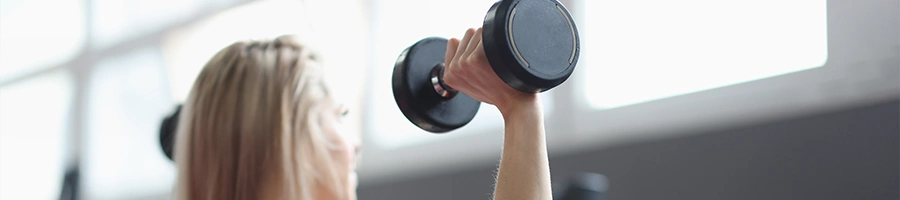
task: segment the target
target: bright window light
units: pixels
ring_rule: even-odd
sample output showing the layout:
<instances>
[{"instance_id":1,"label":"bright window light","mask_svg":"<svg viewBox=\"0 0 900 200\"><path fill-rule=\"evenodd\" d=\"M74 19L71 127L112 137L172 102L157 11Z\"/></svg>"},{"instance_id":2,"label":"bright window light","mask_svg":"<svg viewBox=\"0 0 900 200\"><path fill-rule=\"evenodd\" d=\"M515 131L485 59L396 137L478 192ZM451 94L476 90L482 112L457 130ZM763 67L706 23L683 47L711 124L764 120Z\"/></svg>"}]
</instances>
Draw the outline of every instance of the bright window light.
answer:
<instances>
[{"instance_id":1,"label":"bright window light","mask_svg":"<svg viewBox=\"0 0 900 200\"><path fill-rule=\"evenodd\" d=\"M93 22L91 26L93 43L96 47L103 48L137 36L161 30L161 29L191 17L198 13L226 4L233 2L235 0L210 1L212 0L93 0L91 4L93 6L91 15Z\"/></svg>"},{"instance_id":2,"label":"bright window light","mask_svg":"<svg viewBox=\"0 0 900 200\"><path fill-rule=\"evenodd\" d=\"M297 1L281 0L274 1L270 0L262 0L227 10L187 26L169 32L163 40L163 50L168 79L171 89L171 94L175 100L180 102L185 100L197 76L204 65L220 50L237 41L251 39L270 39L285 34L308 34L309 23L304 18L302 6Z\"/></svg>"},{"instance_id":3,"label":"bright window light","mask_svg":"<svg viewBox=\"0 0 900 200\"><path fill-rule=\"evenodd\" d=\"M418 41L427 37L462 38L467 28L477 28L482 26L484 17L489 9L498 0L458 0L451 3L447 1L425 0L385 0L372 4L374 11L374 52L375 70L372 76L374 82L371 86L375 92L372 93L371 105L372 109L368 119L369 131L374 134L373 138L381 145L391 147L436 140L463 135L467 133L502 128L502 117L498 110L492 105L482 104L478 113L472 121L464 127L440 136L436 136L420 129L406 119L400 111L393 98L391 83L392 71L395 61L403 50ZM549 113L552 108L551 92L545 92L540 95L544 102L545 114Z\"/></svg>"},{"instance_id":4,"label":"bright window light","mask_svg":"<svg viewBox=\"0 0 900 200\"><path fill-rule=\"evenodd\" d=\"M83 48L85 40L85 15L82 0L3 0L0 10L0 51L0 82L4 82L39 70L61 64L75 57Z\"/></svg>"},{"instance_id":5,"label":"bright window light","mask_svg":"<svg viewBox=\"0 0 900 200\"><path fill-rule=\"evenodd\" d=\"M85 128L84 149L82 157L83 186L82 190L87 199L125 199L136 196L148 196L168 193L175 180L175 165L164 155L159 143L159 128L164 116L174 108L168 95L159 51L157 47L146 47L112 58L103 60L97 65L89 83L87 110L87 124Z\"/></svg>"},{"instance_id":6,"label":"bright window light","mask_svg":"<svg viewBox=\"0 0 900 200\"><path fill-rule=\"evenodd\" d=\"M582 35L586 77L584 91L591 105L597 108L613 108L760 79L822 66L827 59L826 26L826 0L742 0L738 1L696 0L673 1L663 0L629 1L601 0L585 0L585 27Z\"/></svg>"},{"instance_id":7,"label":"bright window light","mask_svg":"<svg viewBox=\"0 0 900 200\"><path fill-rule=\"evenodd\" d=\"M69 117L72 95L71 79L66 71L57 71L29 78L11 85L0 87L0 178L0 199L58 199L62 188L68 144L66 143L69 123Z\"/></svg>"}]
</instances>

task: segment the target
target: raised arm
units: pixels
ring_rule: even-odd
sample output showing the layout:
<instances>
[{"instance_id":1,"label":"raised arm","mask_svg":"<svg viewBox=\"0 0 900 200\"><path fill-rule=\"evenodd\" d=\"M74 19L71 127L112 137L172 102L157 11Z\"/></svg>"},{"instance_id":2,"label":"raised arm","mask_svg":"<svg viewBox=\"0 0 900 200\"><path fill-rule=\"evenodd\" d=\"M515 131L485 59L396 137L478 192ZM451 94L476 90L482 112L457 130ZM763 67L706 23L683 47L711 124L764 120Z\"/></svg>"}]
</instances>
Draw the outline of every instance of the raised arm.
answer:
<instances>
[{"instance_id":1,"label":"raised arm","mask_svg":"<svg viewBox=\"0 0 900 200\"><path fill-rule=\"evenodd\" d=\"M481 29L468 29L465 35L461 41L455 38L451 39L448 43L444 79L448 85L482 102L495 105L500 111L504 119L504 143L494 193L494 200L548 200L552 198L549 167L541 102L537 94L524 93L514 89L502 81L491 68L484 53L481 41Z\"/></svg>"},{"instance_id":2,"label":"raised arm","mask_svg":"<svg viewBox=\"0 0 900 200\"><path fill-rule=\"evenodd\" d=\"M509 102L502 108L498 107L503 115L505 128L502 155L494 194L495 200L518 199L552 199L551 194L549 163L546 146L545 133L540 101L536 95L530 95L525 98L517 99Z\"/></svg>"}]
</instances>

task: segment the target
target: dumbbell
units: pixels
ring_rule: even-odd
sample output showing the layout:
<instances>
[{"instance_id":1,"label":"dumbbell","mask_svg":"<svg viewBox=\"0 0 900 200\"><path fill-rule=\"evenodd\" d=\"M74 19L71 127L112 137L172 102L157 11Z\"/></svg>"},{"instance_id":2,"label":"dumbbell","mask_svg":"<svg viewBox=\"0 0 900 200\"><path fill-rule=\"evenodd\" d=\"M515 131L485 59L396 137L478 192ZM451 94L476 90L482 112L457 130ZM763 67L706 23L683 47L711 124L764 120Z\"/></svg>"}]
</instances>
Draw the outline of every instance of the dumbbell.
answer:
<instances>
[{"instance_id":1,"label":"dumbbell","mask_svg":"<svg viewBox=\"0 0 900 200\"><path fill-rule=\"evenodd\" d=\"M493 70L505 83L519 91L531 93L539 93L552 89L567 80L575 68L580 51L580 39L574 20L564 6L556 0L504 0L494 3L485 16L482 29L482 42L486 56ZM443 80L443 65L448 40L440 37L428 37L418 41L401 52L395 63L392 75L392 87L395 101L403 114L408 120L423 130L434 133L445 133L466 125L473 119L480 106L480 102L446 85Z\"/></svg>"},{"instance_id":2,"label":"dumbbell","mask_svg":"<svg viewBox=\"0 0 900 200\"><path fill-rule=\"evenodd\" d=\"M174 147L175 133L177 129L179 117L180 113L181 113L182 105L178 104L175 108L173 112L165 116L160 126L159 133L159 142L161 149L166 157L170 160L174 161Z\"/></svg>"},{"instance_id":3,"label":"dumbbell","mask_svg":"<svg viewBox=\"0 0 900 200\"><path fill-rule=\"evenodd\" d=\"M580 172L570 177L568 184L561 192L554 195L554 199L569 200L608 200L608 188L609 183L606 176L598 173L588 172Z\"/></svg>"}]
</instances>

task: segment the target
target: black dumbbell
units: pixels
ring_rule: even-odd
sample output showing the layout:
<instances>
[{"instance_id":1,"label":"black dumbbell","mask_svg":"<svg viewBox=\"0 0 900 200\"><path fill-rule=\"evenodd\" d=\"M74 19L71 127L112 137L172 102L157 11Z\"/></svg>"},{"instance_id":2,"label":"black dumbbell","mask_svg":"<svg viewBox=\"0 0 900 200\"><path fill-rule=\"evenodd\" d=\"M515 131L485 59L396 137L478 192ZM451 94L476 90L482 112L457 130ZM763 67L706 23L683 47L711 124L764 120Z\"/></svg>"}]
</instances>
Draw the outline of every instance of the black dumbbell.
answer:
<instances>
[{"instance_id":1,"label":"black dumbbell","mask_svg":"<svg viewBox=\"0 0 900 200\"><path fill-rule=\"evenodd\" d=\"M576 65L580 51L580 39L574 20L563 5L555 0L503 0L495 3L486 14L483 25L482 38L485 53L495 73L508 85L522 92L539 93L553 88L564 82L572 73ZM395 63L392 78L392 85L395 100L404 116L421 129L434 133L442 133L454 130L467 124L473 119L481 103L447 86L443 81L443 65L446 49L447 39L436 37L428 37L417 42L403 51Z\"/></svg>"},{"instance_id":2,"label":"black dumbbell","mask_svg":"<svg viewBox=\"0 0 900 200\"><path fill-rule=\"evenodd\" d=\"M571 177L568 184L562 192L557 194L555 199L568 200L608 200L608 186L609 184L606 176L598 173L586 172L581 172Z\"/></svg>"},{"instance_id":3,"label":"black dumbbell","mask_svg":"<svg viewBox=\"0 0 900 200\"><path fill-rule=\"evenodd\" d=\"M175 107L175 110L164 118L159 130L159 143L162 150L165 156L174 162L174 147L175 133L177 129L179 117L182 107L181 103Z\"/></svg>"}]
</instances>

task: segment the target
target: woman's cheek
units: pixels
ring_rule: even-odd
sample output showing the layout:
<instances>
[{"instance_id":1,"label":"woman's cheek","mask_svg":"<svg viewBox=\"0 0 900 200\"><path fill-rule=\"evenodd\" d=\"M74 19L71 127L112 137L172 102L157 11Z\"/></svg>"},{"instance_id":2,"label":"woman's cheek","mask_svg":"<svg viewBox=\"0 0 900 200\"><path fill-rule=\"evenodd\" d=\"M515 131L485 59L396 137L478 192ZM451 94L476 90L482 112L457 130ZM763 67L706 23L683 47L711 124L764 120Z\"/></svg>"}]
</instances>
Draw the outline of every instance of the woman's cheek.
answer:
<instances>
[{"instance_id":1,"label":"woman's cheek","mask_svg":"<svg viewBox=\"0 0 900 200\"><path fill-rule=\"evenodd\" d=\"M346 170L345 172L348 173L354 171L356 148L355 144L357 140L344 133L340 123L335 122L329 123L329 127L331 134L335 140L334 141L338 148L337 148L335 153L334 151L335 161L339 162L340 166Z\"/></svg>"},{"instance_id":2,"label":"woman's cheek","mask_svg":"<svg viewBox=\"0 0 900 200\"><path fill-rule=\"evenodd\" d=\"M357 148L359 142L358 138L356 138L346 132L345 131L340 123L336 123L332 125L334 132L339 139L338 143L340 146L341 151L340 154L342 157L341 159L345 165L346 164L351 167L351 171L354 164Z\"/></svg>"}]
</instances>

